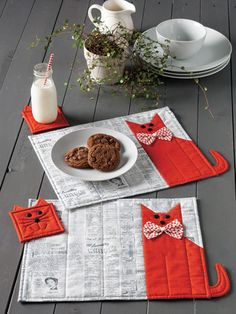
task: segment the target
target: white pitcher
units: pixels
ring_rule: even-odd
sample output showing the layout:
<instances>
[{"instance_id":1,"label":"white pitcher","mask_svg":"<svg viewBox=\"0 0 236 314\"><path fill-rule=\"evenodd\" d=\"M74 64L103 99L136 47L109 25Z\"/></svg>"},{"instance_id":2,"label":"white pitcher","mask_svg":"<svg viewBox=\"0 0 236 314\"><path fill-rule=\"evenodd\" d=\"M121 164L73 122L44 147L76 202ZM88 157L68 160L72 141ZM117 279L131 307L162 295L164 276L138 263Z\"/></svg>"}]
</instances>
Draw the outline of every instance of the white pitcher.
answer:
<instances>
[{"instance_id":1,"label":"white pitcher","mask_svg":"<svg viewBox=\"0 0 236 314\"><path fill-rule=\"evenodd\" d=\"M103 31L107 30L112 31L119 25L123 26L124 27L128 30L133 31L134 27L134 25L132 19L131 14L136 12L135 6L131 3L124 0L108 0L104 2L102 6L100 5L95 4L91 6L90 7L88 11L88 16L92 23L96 26L97 26ZM100 20L101 24L96 24L95 19L92 14L92 9L96 9L101 12L101 16Z\"/></svg>"}]
</instances>

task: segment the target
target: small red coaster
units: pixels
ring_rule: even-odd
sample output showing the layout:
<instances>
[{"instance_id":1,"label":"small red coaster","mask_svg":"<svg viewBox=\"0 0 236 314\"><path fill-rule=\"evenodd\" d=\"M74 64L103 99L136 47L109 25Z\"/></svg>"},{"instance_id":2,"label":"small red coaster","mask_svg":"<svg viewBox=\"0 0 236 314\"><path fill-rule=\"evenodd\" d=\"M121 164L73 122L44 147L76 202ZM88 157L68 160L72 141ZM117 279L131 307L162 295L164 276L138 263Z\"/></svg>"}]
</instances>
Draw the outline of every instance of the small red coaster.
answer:
<instances>
[{"instance_id":1,"label":"small red coaster","mask_svg":"<svg viewBox=\"0 0 236 314\"><path fill-rule=\"evenodd\" d=\"M39 199L36 205L28 208L23 208L17 205L14 205L13 210L9 214L12 220L18 236L19 240L22 243L34 239L38 238L57 234L65 231L63 226L60 220L52 203L47 203L44 199Z\"/></svg>"},{"instance_id":2,"label":"small red coaster","mask_svg":"<svg viewBox=\"0 0 236 314\"><path fill-rule=\"evenodd\" d=\"M22 115L25 120L27 123L30 129L31 133L35 134L38 133L47 131L60 128L67 127L69 126L69 124L64 115L60 107L58 107L58 115L56 121L52 122L54 123L46 124L38 123L34 118L32 112L32 108L28 105L24 107L24 108L22 111Z\"/></svg>"}]
</instances>

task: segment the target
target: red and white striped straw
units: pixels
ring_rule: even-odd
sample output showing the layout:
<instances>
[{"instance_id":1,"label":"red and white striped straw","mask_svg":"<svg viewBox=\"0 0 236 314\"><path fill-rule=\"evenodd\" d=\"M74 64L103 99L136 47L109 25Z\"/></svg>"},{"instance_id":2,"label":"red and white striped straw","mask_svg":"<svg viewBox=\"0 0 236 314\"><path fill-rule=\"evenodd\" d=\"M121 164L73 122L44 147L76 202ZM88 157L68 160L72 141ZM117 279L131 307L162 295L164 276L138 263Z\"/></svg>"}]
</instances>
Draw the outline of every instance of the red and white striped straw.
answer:
<instances>
[{"instance_id":1,"label":"red and white striped straw","mask_svg":"<svg viewBox=\"0 0 236 314\"><path fill-rule=\"evenodd\" d=\"M49 59L49 61L47 67L46 75L44 83L45 86L46 84L49 73L52 68L52 66L54 59L54 53L51 53Z\"/></svg>"}]
</instances>

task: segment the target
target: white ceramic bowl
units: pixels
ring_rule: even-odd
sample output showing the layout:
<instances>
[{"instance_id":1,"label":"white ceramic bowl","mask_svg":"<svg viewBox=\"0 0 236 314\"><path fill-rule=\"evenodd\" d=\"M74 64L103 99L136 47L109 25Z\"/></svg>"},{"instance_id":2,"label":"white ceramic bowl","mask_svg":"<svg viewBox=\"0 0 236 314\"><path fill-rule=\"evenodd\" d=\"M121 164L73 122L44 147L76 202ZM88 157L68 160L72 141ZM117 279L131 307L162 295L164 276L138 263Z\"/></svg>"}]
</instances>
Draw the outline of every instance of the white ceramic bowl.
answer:
<instances>
[{"instance_id":1,"label":"white ceramic bowl","mask_svg":"<svg viewBox=\"0 0 236 314\"><path fill-rule=\"evenodd\" d=\"M157 39L160 44L162 44L168 48L168 51L171 57L182 60L190 58L198 52L201 48L204 42L207 32L205 27L201 24L195 21L186 19L174 19L170 20L167 20L157 25L156 29Z\"/></svg>"}]
</instances>

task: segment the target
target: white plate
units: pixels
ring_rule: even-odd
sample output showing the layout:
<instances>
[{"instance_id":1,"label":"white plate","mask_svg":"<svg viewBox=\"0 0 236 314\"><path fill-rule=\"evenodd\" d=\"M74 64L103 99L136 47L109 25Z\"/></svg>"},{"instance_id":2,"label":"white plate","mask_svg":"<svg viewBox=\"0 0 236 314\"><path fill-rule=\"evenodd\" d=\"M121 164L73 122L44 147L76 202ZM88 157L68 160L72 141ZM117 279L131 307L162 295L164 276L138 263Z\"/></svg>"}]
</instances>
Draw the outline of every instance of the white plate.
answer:
<instances>
[{"instance_id":1,"label":"white plate","mask_svg":"<svg viewBox=\"0 0 236 314\"><path fill-rule=\"evenodd\" d=\"M102 128L88 128L86 129L82 129L65 135L58 140L54 145L51 152L51 157L54 164L58 169L68 175L77 177L82 180L87 181L102 181L111 179L119 176L123 174L129 170L135 163L137 159L138 154L136 146L130 138L123 134L119 132L110 129ZM93 169L79 169L73 168L67 165L64 161L64 154L68 151L76 147L81 146L86 146L87 139L92 135L98 133L103 133L114 136L121 144L121 149L120 153L121 159L120 163L117 169L113 171L107 172L103 172Z\"/></svg>"},{"instance_id":2,"label":"white plate","mask_svg":"<svg viewBox=\"0 0 236 314\"><path fill-rule=\"evenodd\" d=\"M203 73L194 74L184 75L175 74L163 73L159 75L170 78L185 79L192 79L201 78L205 77L210 76L217 73L222 70L227 66L230 61L230 57L225 63L216 69Z\"/></svg>"},{"instance_id":3,"label":"white plate","mask_svg":"<svg viewBox=\"0 0 236 314\"><path fill-rule=\"evenodd\" d=\"M198 53L191 58L184 60L177 60L170 57L168 58L167 63L165 70L173 72L178 73L201 71L212 69L227 61L230 56L232 51L232 47L230 41L222 34L215 30L206 27L207 33L205 41L202 48ZM156 67L156 64L154 60L149 58L145 58L143 55L142 49L138 49L137 45L135 45L135 49L141 58L148 63ZM157 41L157 39L155 27L152 28L142 33L146 36L155 41ZM163 50L160 46L156 55L157 58L163 56ZM184 66L184 70L180 69Z\"/></svg>"},{"instance_id":4,"label":"white plate","mask_svg":"<svg viewBox=\"0 0 236 314\"><path fill-rule=\"evenodd\" d=\"M193 77L198 77L204 75L210 75L213 73L217 73L217 70L221 70L229 63L230 59L230 57L227 61L212 69L204 71L196 72L188 72L182 73L184 72L179 73L175 72L167 71L164 70L161 75L158 71L157 73L160 75L164 76L169 75L169 76L186 78ZM150 68L155 72L158 70L154 67L150 65L149 64L149 68Z\"/></svg>"},{"instance_id":5,"label":"white plate","mask_svg":"<svg viewBox=\"0 0 236 314\"><path fill-rule=\"evenodd\" d=\"M178 73L173 72L169 71L165 71L164 69L163 73L169 75L174 76L178 76L185 77L201 75L210 74L217 71L217 70L221 70L223 68L229 63L230 59L229 57L227 60L218 66L213 68L213 69L208 70L204 71L196 72L188 72L182 73L184 72ZM157 69L153 67L151 68L155 71L157 71Z\"/></svg>"},{"instance_id":6,"label":"white plate","mask_svg":"<svg viewBox=\"0 0 236 314\"><path fill-rule=\"evenodd\" d=\"M184 71L186 72L180 71L182 72L176 72L165 70L164 69L164 73L173 75L186 76L191 75L189 74L196 76L194 75L202 74L206 74L206 73L214 71L221 67L225 64L230 60L230 56L228 59L219 65L210 69L203 71L198 71L190 72ZM157 70L156 67L155 70Z\"/></svg>"}]
</instances>

